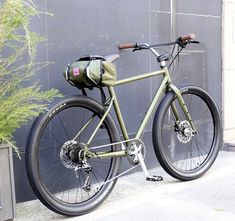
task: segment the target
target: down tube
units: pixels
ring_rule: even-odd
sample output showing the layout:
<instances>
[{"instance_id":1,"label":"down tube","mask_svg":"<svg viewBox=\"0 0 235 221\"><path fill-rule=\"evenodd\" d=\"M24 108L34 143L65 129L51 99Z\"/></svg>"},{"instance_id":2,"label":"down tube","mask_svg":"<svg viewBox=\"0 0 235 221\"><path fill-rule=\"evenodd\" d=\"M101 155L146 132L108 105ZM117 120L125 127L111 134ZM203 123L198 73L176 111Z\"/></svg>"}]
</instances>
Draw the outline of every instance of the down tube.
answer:
<instances>
[{"instance_id":1,"label":"down tube","mask_svg":"<svg viewBox=\"0 0 235 221\"><path fill-rule=\"evenodd\" d=\"M168 81L168 77L166 76L165 76L162 81L159 88L156 93L152 101L144 118L139 128L135 137L135 138L140 139L147 125L152 114L155 109L157 102L159 99L161 95L164 90L164 88L166 85Z\"/></svg>"}]
</instances>

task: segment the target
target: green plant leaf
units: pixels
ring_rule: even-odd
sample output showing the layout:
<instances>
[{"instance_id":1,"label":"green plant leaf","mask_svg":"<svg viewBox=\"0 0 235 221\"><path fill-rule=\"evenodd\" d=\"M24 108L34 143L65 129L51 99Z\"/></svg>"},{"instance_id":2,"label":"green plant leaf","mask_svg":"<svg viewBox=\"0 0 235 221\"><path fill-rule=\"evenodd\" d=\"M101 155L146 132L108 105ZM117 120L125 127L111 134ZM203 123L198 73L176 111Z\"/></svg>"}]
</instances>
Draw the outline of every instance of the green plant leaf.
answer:
<instances>
[{"instance_id":1,"label":"green plant leaf","mask_svg":"<svg viewBox=\"0 0 235 221\"><path fill-rule=\"evenodd\" d=\"M45 111L49 103L56 97L60 97L62 96L57 89L51 89L47 91L42 91L39 82L31 83L32 76L40 69L48 65L48 62L35 63L34 59L36 55L37 44L45 39L44 37L32 31L31 32L30 22L33 17L45 13L49 16L49 13L40 11L31 0L7 0L0 4L0 143L7 143L13 147L19 156L19 150L16 146L14 140L13 135L16 129L21 127L22 124L26 124L28 120L32 119L42 112ZM23 85L29 85L28 87L24 87Z\"/></svg>"}]
</instances>

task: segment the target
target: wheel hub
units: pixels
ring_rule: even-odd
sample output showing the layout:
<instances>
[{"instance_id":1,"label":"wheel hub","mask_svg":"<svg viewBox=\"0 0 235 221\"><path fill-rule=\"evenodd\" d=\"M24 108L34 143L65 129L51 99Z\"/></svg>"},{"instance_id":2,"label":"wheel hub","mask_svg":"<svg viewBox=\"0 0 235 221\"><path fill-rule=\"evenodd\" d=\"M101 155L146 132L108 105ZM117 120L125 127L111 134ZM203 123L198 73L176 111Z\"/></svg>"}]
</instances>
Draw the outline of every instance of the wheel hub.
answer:
<instances>
[{"instance_id":1,"label":"wheel hub","mask_svg":"<svg viewBox=\"0 0 235 221\"><path fill-rule=\"evenodd\" d=\"M65 142L61 149L60 154L60 158L63 165L67 168L76 170L77 169L82 167L84 159L83 161L83 159L84 145L83 144L73 140L72 140Z\"/></svg>"},{"instance_id":2,"label":"wheel hub","mask_svg":"<svg viewBox=\"0 0 235 221\"><path fill-rule=\"evenodd\" d=\"M177 136L178 140L182 143L189 143L191 140L194 134L192 129L191 126L188 121L182 121L177 125L178 129L177 132Z\"/></svg>"}]
</instances>

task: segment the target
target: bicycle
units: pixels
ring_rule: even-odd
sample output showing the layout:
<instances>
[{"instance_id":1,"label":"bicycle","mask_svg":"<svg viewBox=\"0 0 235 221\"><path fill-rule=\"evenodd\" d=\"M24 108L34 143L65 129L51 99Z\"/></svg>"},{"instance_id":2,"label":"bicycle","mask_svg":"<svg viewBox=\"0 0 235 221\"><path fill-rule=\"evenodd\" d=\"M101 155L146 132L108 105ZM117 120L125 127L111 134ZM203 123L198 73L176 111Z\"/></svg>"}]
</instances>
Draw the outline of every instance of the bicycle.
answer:
<instances>
[{"instance_id":1,"label":"bicycle","mask_svg":"<svg viewBox=\"0 0 235 221\"><path fill-rule=\"evenodd\" d=\"M103 202L112 190L118 178L136 167L140 165L147 181L162 181L162 176L150 176L144 161L146 150L141 138L150 118L155 112L152 130L153 144L157 159L166 172L175 178L184 181L192 180L200 177L209 169L217 157L221 143L221 123L218 108L212 97L204 90L195 86L189 86L178 89L172 82L166 61L171 60L171 65L183 49L189 44L200 43L194 40L195 34L179 37L176 41L164 44L120 44L118 49L150 50L160 64L160 70L116 81L115 85L107 87L110 96L101 103L85 95L68 96L52 106L47 112L40 115L35 121L32 127L27 144L26 153L26 167L28 178L33 190L42 203L53 211L63 215L73 216L80 215L90 212ZM158 75L163 75L161 83L138 129L134 138L130 139L121 112L114 88L116 86L151 77ZM127 157L132 167L122 173L118 172L122 157ZM122 142L115 123L109 112L113 106L122 133L123 139ZM156 49L162 46L173 46L171 54L160 54ZM112 62L120 57L118 55L111 55L103 58ZM176 46L178 46L178 52L174 55ZM160 104L156 107L157 102L161 99Z\"/></svg>"}]
</instances>

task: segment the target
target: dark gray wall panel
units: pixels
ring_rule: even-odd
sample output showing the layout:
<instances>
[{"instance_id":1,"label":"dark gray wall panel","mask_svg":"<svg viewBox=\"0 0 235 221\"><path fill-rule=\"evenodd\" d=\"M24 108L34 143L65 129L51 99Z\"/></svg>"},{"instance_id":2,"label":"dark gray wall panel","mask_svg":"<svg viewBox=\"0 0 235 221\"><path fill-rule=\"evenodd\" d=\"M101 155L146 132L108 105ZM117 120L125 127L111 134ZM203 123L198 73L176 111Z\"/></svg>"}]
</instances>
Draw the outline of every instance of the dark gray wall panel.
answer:
<instances>
[{"instance_id":1,"label":"dark gray wall panel","mask_svg":"<svg viewBox=\"0 0 235 221\"><path fill-rule=\"evenodd\" d=\"M150 10L155 11L161 11L170 12L171 0L150 0Z\"/></svg>"},{"instance_id":2,"label":"dark gray wall panel","mask_svg":"<svg viewBox=\"0 0 235 221\"><path fill-rule=\"evenodd\" d=\"M221 16L222 5L222 1L220 0L206 0L208 1L202 0L196 0L198 1L192 0L177 0L176 8L176 12L179 13L190 13L197 16L203 15L212 16Z\"/></svg>"},{"instance_id":3,"label":"dark gray wall panel","mask_svg":"<svg viewBox=\"0 0 235 221\"><path fill-rule=\"evenodd\" d=\"M136 133L138 126L143 118L145 112L148 105L150 101L149 96L150 98L150 90L149 92L150 84L150 79L145 80L131 83L127 85L122 85L116 88L116 92L120 103L120 107L122 111L125 122L129 133ZM119 72L118 73L118 79L122 79L122 78L134 76L138 74L150 72L148 54L142 53L134 53L126 51L126 52L121 53L121 57L117 64L120 67L126 67L124 68L118 68Z\"/></svg>"},{"instance_id":4,"label":"dark gray wall panel","mask_svg":"<svg viewBox=\"0 0 235 221\"><path fill-rule=\"evenodd\" d=\"M172 79L178 87L182 87L188 85L196 85L202 87L206 89L208 88L207 83L207 74L205 70L205 52L203 51L191 51L183 53L180 56L180 65L178 66L177 62L175 63L174 70L172 75ZM191 67L196 67L194 68Z\"/></svg>"},{"instance_id":5,"label":"dark gray wall panel","mask_svg":"<svg viewBox=\"0 0 235 221\"><path fill-rule=\"evenodd\" d=\"M209 17L197 16L177 15L177 25L178 35L185 33L189 33L193 32L197 34L197 38L201 43L197 46L191 46L192 50L197 51L197 50L201 51L201 50L205 51L205 64L206 80L208 88L206 88L213 96L216 100L221 109L222 100L221 85L222 80L221 47L221 18L213 18ZM198 71L202 71L199 68ZM184 21L187 20L187 23ZM220 88L220 90L217 89Z\"/></svg>"},{"instance_id":6,"label":"dark gray wall panel","mask_svg":"<svg viewBox=\"0 0 235 221\"><path fill-rule=\"evenodd\" d=\"M171 34L171 16L169 13L159 12L153 12L150 14L151 24L150 28L151 38L151 43L155 44L157 43L170 42Z\"/></svg>"}]
</instances>

